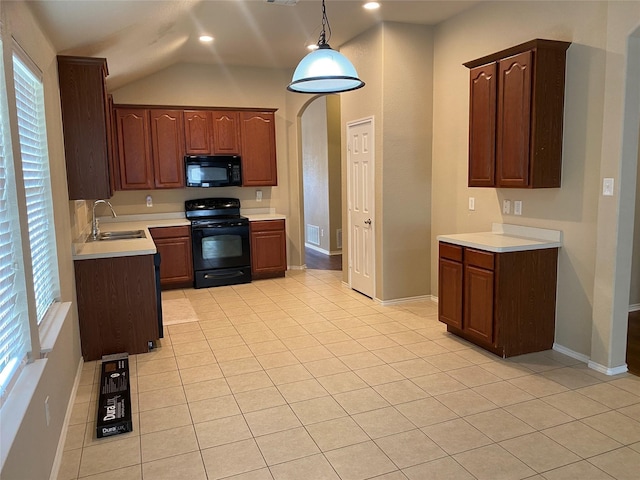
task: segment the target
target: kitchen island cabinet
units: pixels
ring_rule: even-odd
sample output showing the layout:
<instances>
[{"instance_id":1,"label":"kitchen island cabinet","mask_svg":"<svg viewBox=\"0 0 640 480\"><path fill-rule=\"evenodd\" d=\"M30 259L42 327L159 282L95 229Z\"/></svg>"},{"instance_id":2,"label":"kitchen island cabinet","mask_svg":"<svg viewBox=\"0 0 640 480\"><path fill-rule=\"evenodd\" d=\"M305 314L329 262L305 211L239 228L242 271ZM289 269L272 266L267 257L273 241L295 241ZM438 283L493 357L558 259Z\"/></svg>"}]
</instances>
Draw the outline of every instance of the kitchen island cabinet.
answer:
<instances>
[{"instance_id":1,"label":"kitchen island cabinet","mask_svg":"<svg viewBox=\"0 0 640 480\"><path fill-rule=\"evenodd\" d=\"M558 250L559 242L534 240L528 243L524 237L519 237L486 233L461 235L439 236L439 264L438 309L439 320L447 325L447 330L503 357L507 357L551 349L554 341ZM475 239L488 239L486 246Z\"/></svg>"},{"instance_id":2,"label":"kitchen island cabinet","mask_svg":"<svg viewBox=\"0 0 640 480\"><path fill-rule=\"evenodd\" d=\"M82 353L85 361L99 360L103 355L125 352L135 354L148 352L151 344L159 339L159 333L154 260L153 255L137 255L74 261Z\"/></svg>"},{"instance_id":3,"label":"kitchen island cabinet","mask_svg":"<svg viewBox=\"0 0 640 480\"><path fill-rule=\"evenodd\" d=\"M105 81L108 72L106 59L69 56L57 56L65 153L69 199L74 200L111 198L114 188L113 182L114 176L110 169L112 154L111 111L107 97Z\"/></svg>"},{"instance_id":4,"label":"kitchen island cabinet","mask_svg":"<svg viewBox=\"0 0 640 480\"><path fill-rule=\"evenodd\" d=\"M157 249L161 256L160 273L160 282L163 289L192 287L194 279L193 268L191 231L189 226L177 226L173 227L162 227L150 228L149 230Z\"/></svg>"},{"instance_id":5,"label":"kitchen island cabinet","mask_svg":"<svg viewBox=\"0 0 640 480\"><path fill-rule=\"evenodd\" d=\"M566 52L571 43L558 41L538 39L465 63L470 70L469 151L468 186L473 187L523 188L544 188L561 187L562 140Z\"/></svg>"},{"instance_id":6,"label":"kitchen island cabinet","mask_svg":"<svg viewBox=\"0 0 640 480\"><path fill-rule=\"evenodd\" d=\"M285 220L276 220L250 221L251 258L252 278L257 279L275 277L284 277L287 269Z\"/></svg>"}]
</instances>

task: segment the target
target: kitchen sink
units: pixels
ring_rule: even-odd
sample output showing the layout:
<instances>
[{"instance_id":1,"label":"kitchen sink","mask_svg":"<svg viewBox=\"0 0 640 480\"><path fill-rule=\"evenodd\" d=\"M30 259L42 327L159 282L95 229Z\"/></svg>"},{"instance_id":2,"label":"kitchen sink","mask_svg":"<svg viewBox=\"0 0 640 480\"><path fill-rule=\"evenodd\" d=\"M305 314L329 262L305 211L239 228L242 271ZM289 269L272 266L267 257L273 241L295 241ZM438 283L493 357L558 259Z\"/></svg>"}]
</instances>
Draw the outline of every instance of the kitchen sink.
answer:
<instances>
[{"instance_id":1,"label":"kitchen sink","mask_svg":"<svg viewBox=\"0 0 640 480\"><path fill-rule=\"evenodd\" d=\"M131 230L129 231L121 231L101 232L95 240L90 236L87 241L99 241L114 240L137 239L146 238L145 230Z\"/></svg>"}]
</instances>

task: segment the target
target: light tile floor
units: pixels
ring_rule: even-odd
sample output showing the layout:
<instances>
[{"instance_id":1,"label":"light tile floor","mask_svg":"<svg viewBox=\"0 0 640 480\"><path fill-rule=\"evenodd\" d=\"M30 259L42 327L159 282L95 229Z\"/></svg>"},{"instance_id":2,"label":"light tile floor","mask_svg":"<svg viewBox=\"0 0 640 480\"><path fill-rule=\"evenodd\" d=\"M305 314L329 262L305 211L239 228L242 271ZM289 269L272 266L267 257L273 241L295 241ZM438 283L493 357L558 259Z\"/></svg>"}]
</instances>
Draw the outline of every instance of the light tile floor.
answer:
<instances>
[{"instance_id":1,"label":"light tile floor","mask_svg":"<svg viewBox=\"0 0 640 480\"><path fill-rule=\"evenodd\" d=\"M449 334L437 319L437 305L425 301L383 307L342 285L340 272L311 270L288 272L286 278L260 281L233 287L163 292L164 300L189 300L185 315L196 314L199 321L169 325L159 348L150 353L131 357L133 433L97 440L95 434L98 362L85 363L66 440L65 451L58 479L176 480L225 479L259 480L382 479L388 480L465 479L640 479L640 378L627 374L609 378L560 353L549 351L503 360ZM183 321L179 307L166 320Z\"/></svg>"}]
</instances>

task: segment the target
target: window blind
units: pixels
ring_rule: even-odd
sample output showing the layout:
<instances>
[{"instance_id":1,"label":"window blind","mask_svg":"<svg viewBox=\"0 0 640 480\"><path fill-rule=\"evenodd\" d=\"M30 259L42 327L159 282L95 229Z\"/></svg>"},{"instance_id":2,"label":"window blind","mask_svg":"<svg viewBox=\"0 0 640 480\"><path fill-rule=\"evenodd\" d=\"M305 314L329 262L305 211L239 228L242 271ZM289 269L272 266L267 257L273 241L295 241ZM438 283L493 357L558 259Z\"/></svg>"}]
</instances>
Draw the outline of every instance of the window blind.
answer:
<instances>
[{"instance_id":1,"label":"window blind","mask_svg":"<svg viewBox=\"0 0 640 480\"><path fill-rule=\"evenodd\" d=\"M26 289L23 272L21 268L22 260L16 190L9 126L9 120L4 67L0 61L0 405L3 403L10 385L16 377L16 372L24 363L30 347L29 325L27 310ZM2 50L2 44L0 40L0 53Z\"/></svg>"},{"instance_id":2,"label":"window blind","mask_svg":"<svg viewBox=\"0 0 640 480\"><path fill-rule=\"evenodd\" d=\"M52 198L45 124L43 86L40 79L15 52L13 58L14 79L21 157L25 189L30 247L38 324L40 324L49 308L59 297L59 285Z\"/></svg>"}]
</instances>

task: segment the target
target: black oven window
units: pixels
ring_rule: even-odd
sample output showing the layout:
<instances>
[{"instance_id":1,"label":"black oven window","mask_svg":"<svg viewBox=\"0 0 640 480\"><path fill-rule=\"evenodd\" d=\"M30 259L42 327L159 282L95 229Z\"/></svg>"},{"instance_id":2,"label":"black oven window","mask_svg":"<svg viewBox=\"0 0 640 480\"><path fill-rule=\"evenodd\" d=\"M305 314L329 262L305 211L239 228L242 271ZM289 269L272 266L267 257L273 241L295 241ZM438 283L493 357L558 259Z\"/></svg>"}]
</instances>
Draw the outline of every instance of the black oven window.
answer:
<instances>
[{"instance_id":1,"label":"black oven window","mask_svg":"<svg viewBox=\"0 0 640 480\"><path fill-rule=\"evenodd\" d=\"M216 236L203 237L201 246L202 250L202 256L204 260L221 259L223 258L242 257L242 237L239 235L216 235Z\"/></svg>"},{"instance_id":2,"label":"black oven window","mask_svg":"<svg viewBox=\"0 0 640 480\"><path fill-rule=\"evenodd\" d=\"M187 176L192 183L196 183L222 181L227 181L227 171L226 167L205 167L198 165L187 165Z\"/></svg>"}]
</instances>

